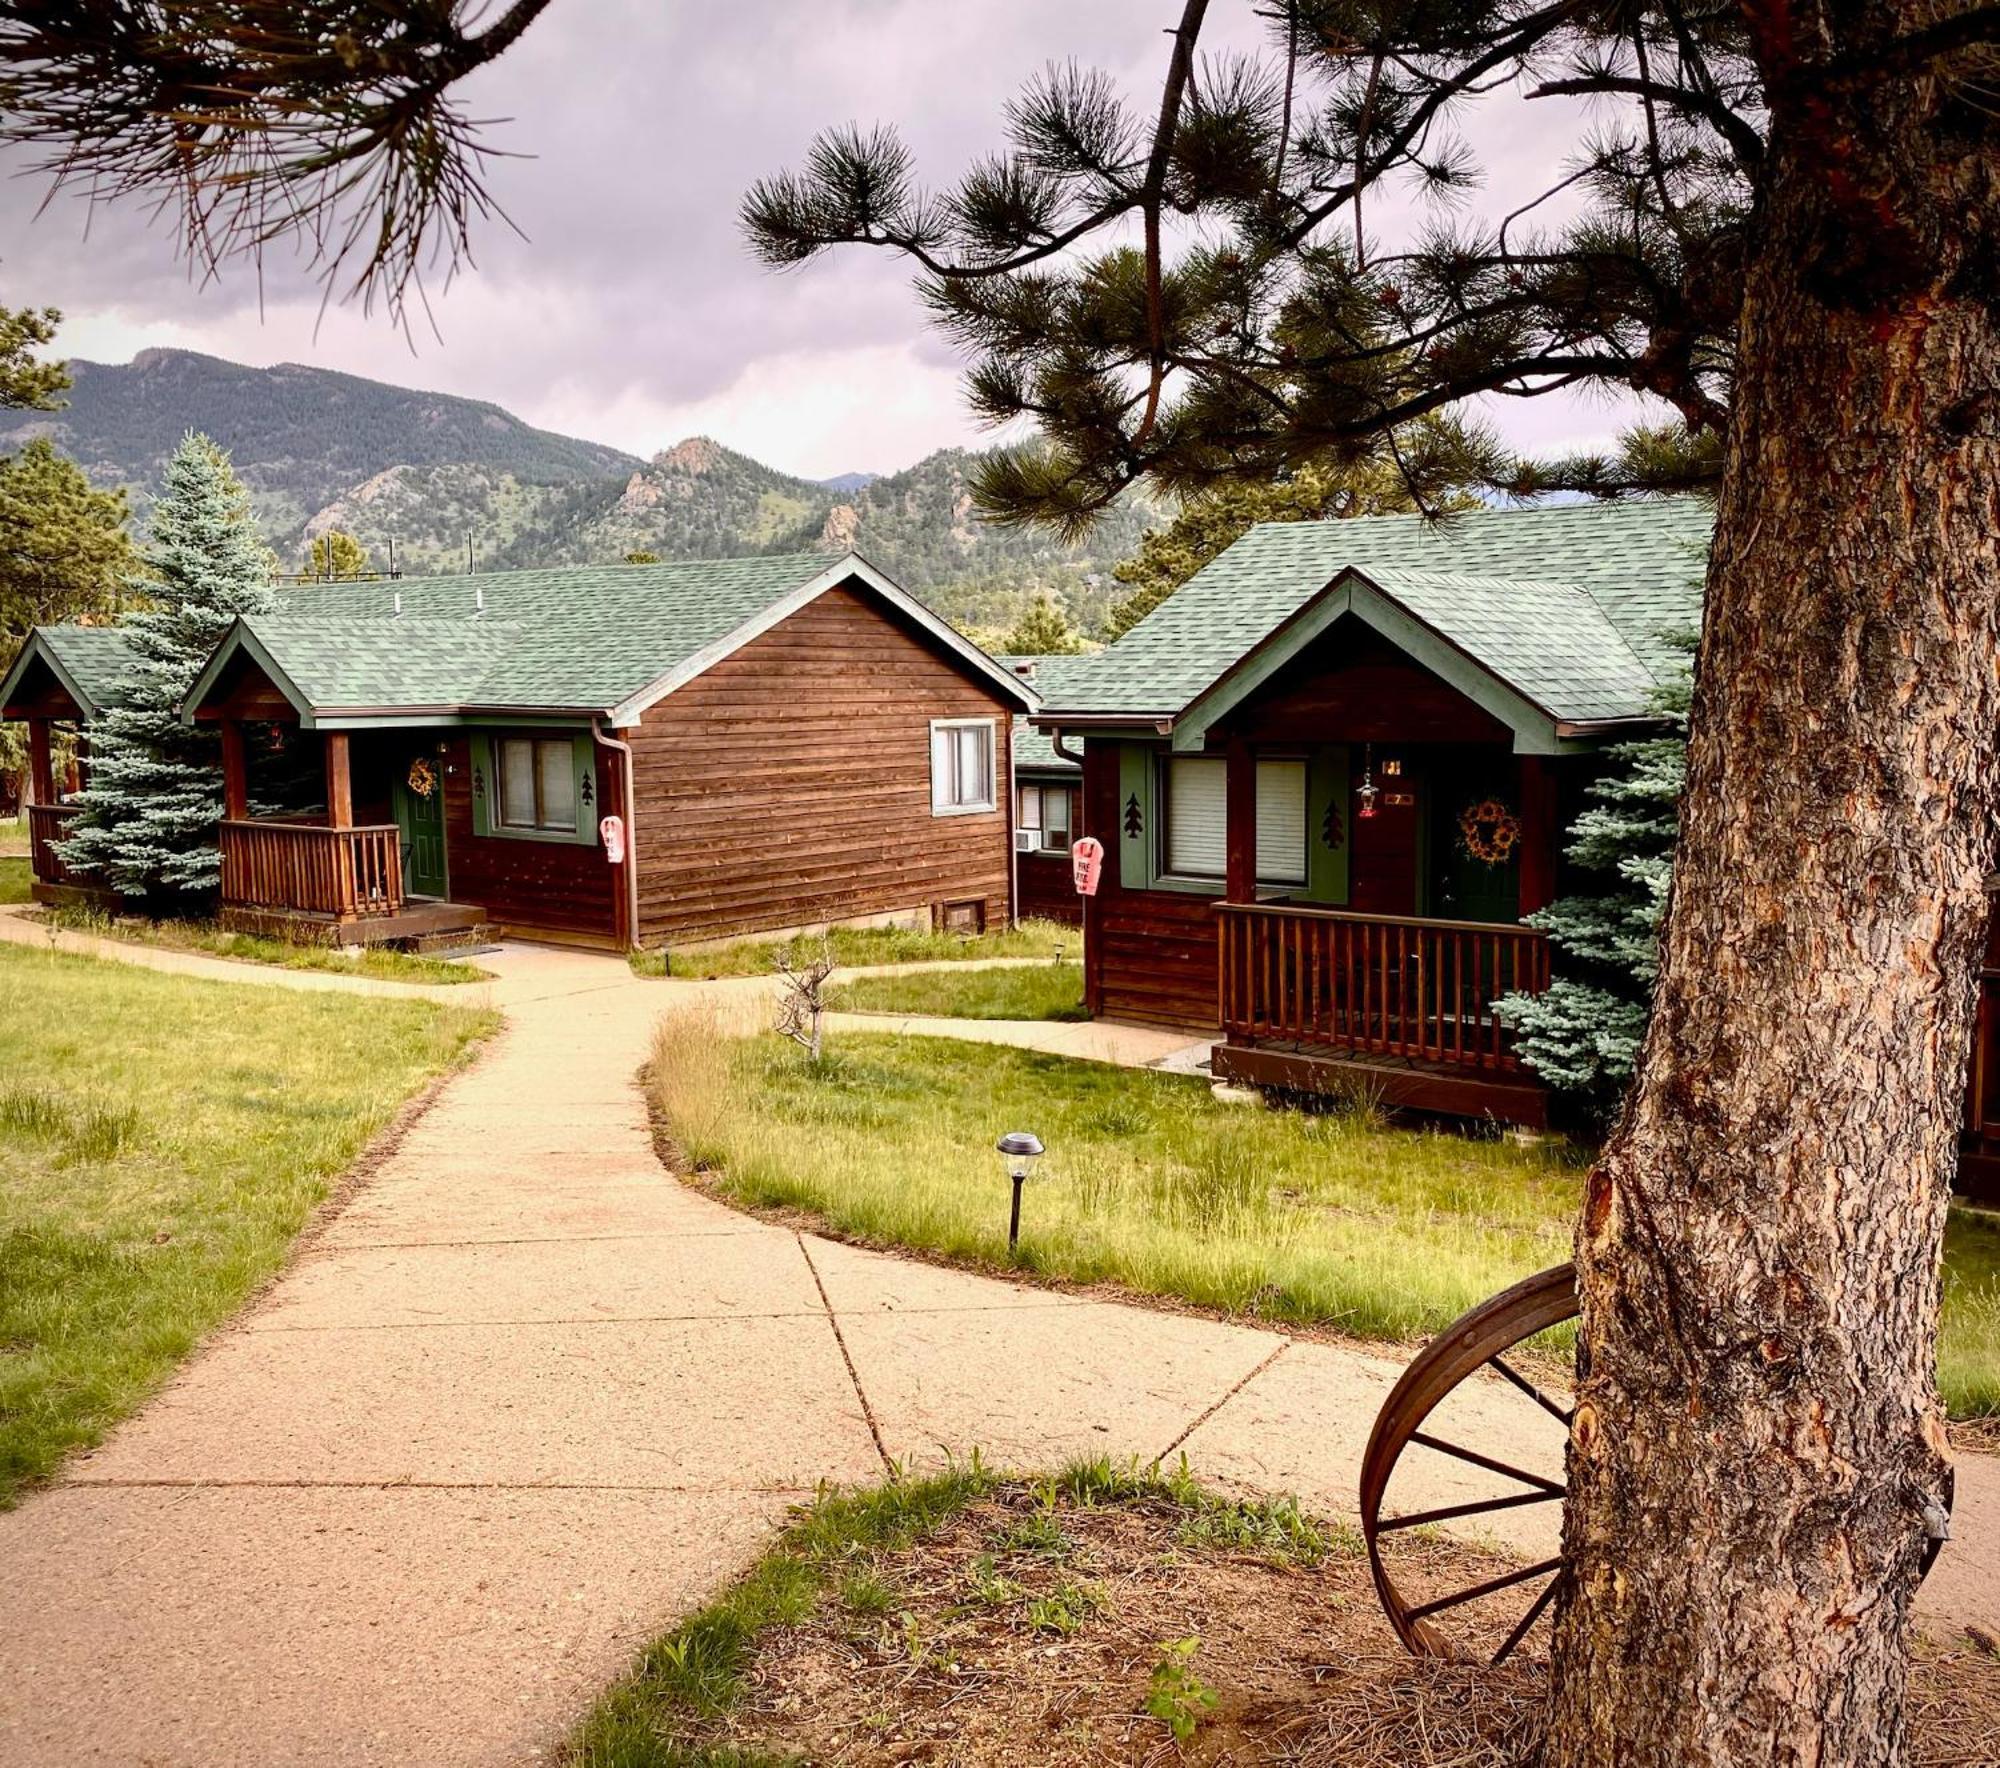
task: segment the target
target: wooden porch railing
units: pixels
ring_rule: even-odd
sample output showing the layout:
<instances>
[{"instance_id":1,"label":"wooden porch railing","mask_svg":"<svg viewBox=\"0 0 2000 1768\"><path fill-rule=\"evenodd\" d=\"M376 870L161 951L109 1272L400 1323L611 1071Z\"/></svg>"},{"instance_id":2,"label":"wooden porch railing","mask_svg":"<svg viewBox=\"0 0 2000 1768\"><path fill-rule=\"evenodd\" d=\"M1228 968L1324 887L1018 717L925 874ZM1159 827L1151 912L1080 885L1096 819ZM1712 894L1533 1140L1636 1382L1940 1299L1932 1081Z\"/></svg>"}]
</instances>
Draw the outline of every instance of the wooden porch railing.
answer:
<instances>
[{"instance_id":1,"label":"wooden porch railing","mask_svg":"<svg viewBox=\"0 0 2000 1768\"><path fill-rule=\"evenodd\" d=\"M288 910L346 920L394 914L404 906L399 829L394 825L335 828L322 825L265 820L226 820L220 824L221 896L224 905Z\"/></svg>"},{"instance_id":2,"label":"wooden porch railing","mask_svg":"<svg viewBox=\"0 0 2000 1768\"><path fill-rule=\"evenodd\" d=\"M68 885L77 881L56 851L55 844L66 836L79 808L74 805L36 803L28 806L31 874L36 881L49 885Z\"/></svg>"},{"instance_id":3,"label":"wooden porch railing","mask_svg":"<svg viewBox=\"0 0 2000 1768\"><path fill-rule=\"evenodd\" d=\"M1508 992L1540 993L1550 985L1547 935L1520 925L1391 917L1288 906L1219 903L1219 1011L1224 1034L1234 1043L1287 1042L1487 1071L1515 1071L1521 1066L1491 1003Z\"/></svg>"}]
</instances>

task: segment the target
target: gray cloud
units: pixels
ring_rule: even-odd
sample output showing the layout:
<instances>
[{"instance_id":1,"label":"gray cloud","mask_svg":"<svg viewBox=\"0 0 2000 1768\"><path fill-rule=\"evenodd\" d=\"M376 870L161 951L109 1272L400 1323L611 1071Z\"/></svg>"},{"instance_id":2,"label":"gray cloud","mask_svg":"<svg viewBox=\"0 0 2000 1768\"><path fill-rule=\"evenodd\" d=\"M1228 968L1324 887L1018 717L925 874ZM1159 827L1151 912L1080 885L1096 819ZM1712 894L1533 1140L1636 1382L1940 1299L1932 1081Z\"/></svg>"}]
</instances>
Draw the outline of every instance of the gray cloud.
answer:
<instances>
[{"instance_id":1,"label":"gray cloud","mask_svg":"<svg viewBox=\"0 0 2000 1768\"><path fill-rule=\"evenodd\" d=\"M1047 60L1072 58L1109 69L1142 107L1152 103L1167 53L1162 0L744 0L731 6L656 0L557 0L517 49L465 89L467 110L494 122L490 144L520 157L495 160L489 183L521 236L495 222L476 243L476 265L432 298L440 337L400 338L383 317L340 306L321 316L320 290L302 265L283 254L205 285L174 259L172 235L136 210L96 211L63 199L35 220L41 189L27 178L0 184L0 299L58 303L74 318L63 342L77 354L119 356L146 342L177 343L251 361L299 360L500 402L532 420L647 451L699 426L795 471L897 466L936 446L979 439L955 396L956 362L923 323L902 268L888 259L853 253L793 274L773 275L751 262L736 231L736 203L753 178L798 161L815 131L831 123L895 121L928 177L941 182L998 140L1003 103ZM1497 188L1547 168L1568 130L1556 118L1492 129ZM1601 406L1506 414L1523 438L1612 427ZM1250 46L1261 29L1247 0L1219 14L1215 46Z\"/></svg>"}]
</instances>

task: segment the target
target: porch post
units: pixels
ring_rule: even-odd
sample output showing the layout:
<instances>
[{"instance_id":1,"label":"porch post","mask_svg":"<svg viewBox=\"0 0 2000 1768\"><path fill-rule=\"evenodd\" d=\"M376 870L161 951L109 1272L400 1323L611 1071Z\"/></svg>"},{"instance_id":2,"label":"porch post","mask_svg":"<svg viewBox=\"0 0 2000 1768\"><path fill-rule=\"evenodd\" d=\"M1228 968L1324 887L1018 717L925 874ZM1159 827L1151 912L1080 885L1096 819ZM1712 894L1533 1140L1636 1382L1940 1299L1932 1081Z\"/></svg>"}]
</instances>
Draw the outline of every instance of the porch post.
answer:
<instances>
[{"instance_id":1,"label":"porch post","mask_svg":"<svg viewBox=\"0 0 2000 1768\"><path fill-rule=\"evenodd\" d=\"M324 752L329 826L339 829L351 828L353 824L353 807L350 762L350 737L345 731L331 731L324 734Z\"/></svg>"},{"instance_id":2,"label":"porch post","mask_svg":"<svg viewBox=\"0 0 2000 1768\"><path fill-rule=\"evenodd\" d=\"M247 762L242 725L238 719L225 717L220 724L224 793L224 819L230 821L241 821L247 817Z\"/></svg>"},{"instance_id":3,"label":"porch post","mask_svg":"<svg viewBox=\"0 0 2000 1768\"><path fill-rule=\"evenodd\" d=\"M32 804L50 805L58 802L55 786L51 737L51 721L43 716L28 720L30 763L27 800Z\"/></svg>"},{"instance_id":4,"label":"porch post","mask_svg":"<svg viewBox=\"0 0 2000 1768\"><path fill-rule=\"evenodd\" d=\"M1521 809L1521 857L1519 869L1519 913L1525 916L1549 905L1555 898L1558 855L1561 833L1558 827L1554 772L1548 757L1530 755L1519 757L1519 778Z\"/></svg>"},{"instance_id":5,"label":"porch post","mask_svg":"<svg viewBox=\"0 0 2000 1768\"><path fill-rule=\"evenodd\" d=\"M1226 783L1225 830L1226 838L1225 899L1231 902L1252 903L1256 900L1256 775L1254 754L1244 739L1230 739L1225 753Z\"/></svg>"}]
</instances>

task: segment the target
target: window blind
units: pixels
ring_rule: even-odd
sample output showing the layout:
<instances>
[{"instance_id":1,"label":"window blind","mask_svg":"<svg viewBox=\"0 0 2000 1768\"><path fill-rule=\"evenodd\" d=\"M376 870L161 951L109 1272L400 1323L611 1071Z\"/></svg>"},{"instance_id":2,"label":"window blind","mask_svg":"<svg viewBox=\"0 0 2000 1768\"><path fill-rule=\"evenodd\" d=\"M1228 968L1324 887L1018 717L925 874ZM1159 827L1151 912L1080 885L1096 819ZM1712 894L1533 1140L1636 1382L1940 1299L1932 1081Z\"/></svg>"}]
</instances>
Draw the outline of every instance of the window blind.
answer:
<instances>
[{"instance_id":1,"label":"window blind","mask_svg":"<svg viewBox=\"0 0 2000 1768\"><path fill-rule=\"evenodd\" d=\"M1222 877L1226 867L1226 764L1222 759L1175 757L1168 762L1165 870L1172 874L1191 877Z\"/></svg>"},{"instance_id":2,"label":"window blind","mask_svg":"<svg viewBox=\"0 0 2000 1768\"><path fill-rule=\"evenodd\" d=\"M1307 763L1303 760L1264 760L1256 764L1256 877L1260 883L1304 884L1307 878Z\"/></svg>"}]
</instances>

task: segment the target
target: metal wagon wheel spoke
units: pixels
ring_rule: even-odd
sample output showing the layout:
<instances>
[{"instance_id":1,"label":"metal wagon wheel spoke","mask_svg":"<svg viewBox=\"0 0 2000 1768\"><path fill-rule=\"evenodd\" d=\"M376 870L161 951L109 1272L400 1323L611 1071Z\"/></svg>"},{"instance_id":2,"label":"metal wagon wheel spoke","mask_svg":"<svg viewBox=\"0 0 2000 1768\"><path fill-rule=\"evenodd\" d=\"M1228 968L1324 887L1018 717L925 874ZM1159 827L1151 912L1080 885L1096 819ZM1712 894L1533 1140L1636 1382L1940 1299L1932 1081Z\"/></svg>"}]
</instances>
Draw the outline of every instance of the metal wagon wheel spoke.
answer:
<instances>
[{"instance_id":1,"label":"metal wagon wheel spoke","mask_svg":"<svg viewBox=\"0 0 2000 1768\"><path fill-rule=\"evenodd\" d=\"M1442 1622L1478 1605L1522 1600L1529 1586L1541 1583L1488 1661L1497 1666L1518 1649L1560 1594L1569 1575L1560 1555L1415 1602L1400 1589L1382 1553L1383 1541L1411 1529L1561 1502L1568 1494L1565 1483L1449 1439L1426 1427L1438 1407L1463 1383L1488 1368L1533 1403L1566 1437L1573 1411L1507 1361L1507 1352L1578 1314L1574 1266L1566 1264L1531 1277L1472 1309L1430 1343L1407 1367L1378 1414L1362 1463L1360 1502L1363 1531L1378 1597L1400 1640L1412 1654L1464 1659L1474 1656L1463 1636L1455 1637ZM1384 1496L1407 1450L1435 1453L1517 1485L1522 1489L1385 1515ZM1927 1574L1943 1541L1933 1538L1922 1557L1921 1574ZM1954 1494L1949 1473L1942 1498L1948 1514Z\"/></svg>"},{"instance_id":2,"label":"metal wagon wheel spoke","mask_svg":"<svg viewBox=\"0 0 2000 1768\"><path fill-rule=\"evenodd\" d=\"M1472 1609L1489 1616L1511 1601L1520 1605L1490 1662L1501 1663L1517 1649L1555 1599L1564 1578L1561 1557L1545 1560L1418 1601L1405 1594L1383 1557L1382 1542L1408 1529L1560 1503L1566 1495L1565 1483L1426 1429L1433 1413L1457 1387L1483 1369L1491 1369L1553 1421L1546 1428L1567 1431L1570 1410L1505 1359L1519 1344L1576 1315L1574 1267L1562 1266L1529 1279L1474 1309L1438 1336L1405 1370L1378 1416L1362 1463L1361 1518L1378 1596L1401 1641L1412 1653L1465 1659L1474 1655L1465 1635L1451 1632L1448 1623ZM1384 1499L1396 1468L1411 1449L1443 1456L1522 1488L1393 1514L1385 1513Z\"/></svg>"}]
</instances>

